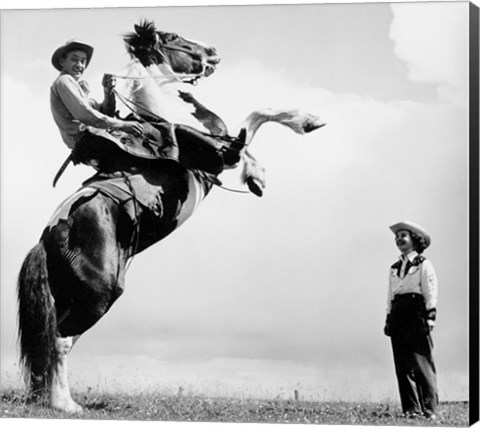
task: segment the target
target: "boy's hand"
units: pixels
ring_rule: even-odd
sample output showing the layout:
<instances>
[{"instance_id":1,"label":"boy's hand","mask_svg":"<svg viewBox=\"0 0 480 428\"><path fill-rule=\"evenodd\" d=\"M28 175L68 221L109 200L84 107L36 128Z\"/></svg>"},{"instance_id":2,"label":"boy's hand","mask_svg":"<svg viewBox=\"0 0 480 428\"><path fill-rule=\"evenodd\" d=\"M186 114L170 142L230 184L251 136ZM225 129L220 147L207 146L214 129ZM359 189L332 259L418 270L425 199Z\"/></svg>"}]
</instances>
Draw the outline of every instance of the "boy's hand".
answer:
<instances>
[{"instance_id":1,"label":"boy's hand","mask_svg":"<svg viewBox=\"0 0 480 428\"><path fill-rule=\"evenodd\" d=\"M143 127L141 123L140 122L132 121L125 121L123 126L122 130L128 133L130 133L136 136L141 136L143 133Z\"/></svg>"},{"instance_id":2,"label":"boy's hand","mask_svg":"<svg viewBox=\"0 0 480 428\"><path fill-rule=\"evenodd\" d=\"M104 92L108 94L110 94L113 90L116 84L116 80L114 76L110 74L104 74L103 78L102 79L102 85L104 88Z\"/></svg>"}]
</instances>

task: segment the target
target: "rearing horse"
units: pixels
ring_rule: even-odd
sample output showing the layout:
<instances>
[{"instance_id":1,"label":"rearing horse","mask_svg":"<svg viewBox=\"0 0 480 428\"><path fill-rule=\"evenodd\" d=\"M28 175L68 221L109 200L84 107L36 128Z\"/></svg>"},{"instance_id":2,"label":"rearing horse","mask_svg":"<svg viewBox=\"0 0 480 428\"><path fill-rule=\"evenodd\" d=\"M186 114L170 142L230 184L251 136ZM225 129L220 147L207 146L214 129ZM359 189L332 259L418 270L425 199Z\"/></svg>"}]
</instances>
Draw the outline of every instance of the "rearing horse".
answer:
<instances>
[{"instance_id":1,"label":"rearing horse","mask_svg":"<svg viewBox=\"0 0 480 428\"><path fill-rule=\"evenodd\" d=\"M157 161L136 172L130 172L119 179L91 180L59 207L44 230L39 241L28 254L22 265L18 280L19 326L20 352L31 399L46 398L50 407L68 412L78 412L83 409L71 398L67 376L67 356L79 336L92 327L109 309L123 291L128 260L148 247L164 238L177 228L190 216L213 186L208 174L189 170L177 163ZM126 44L135 64L140 64L155 79L161 80L165 86L182 81L195 82L198 78L211 75L219 61L214 48L201 43L190 41L174 34L157 31L151 22L134 27L136 32L125 37ZM245 131L245 146L241 155L251 160L246 150L259 126L268 121L280 123L301 134L321 127L323 123L316 116L300 114L296 111L276 111L267 109L252 112L242 124ZM191 115L213 134L227 136L227 128L221 119L195 100L190 94L180 91L179 95L191 110ZM131 90L134 113L145 120L145 109L154 113L155 107L144 100L148 93Z\"/></svg>"}]
</instances>

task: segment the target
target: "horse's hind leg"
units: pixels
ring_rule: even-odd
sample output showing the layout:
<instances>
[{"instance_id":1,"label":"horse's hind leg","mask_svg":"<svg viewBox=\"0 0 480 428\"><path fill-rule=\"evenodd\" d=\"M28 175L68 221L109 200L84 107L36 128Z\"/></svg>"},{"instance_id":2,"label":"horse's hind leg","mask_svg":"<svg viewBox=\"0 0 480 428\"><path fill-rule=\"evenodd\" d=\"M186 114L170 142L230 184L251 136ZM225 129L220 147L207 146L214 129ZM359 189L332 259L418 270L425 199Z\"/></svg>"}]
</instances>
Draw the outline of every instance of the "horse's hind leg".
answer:
<instances>
[{"instance_id":1,"label":"horse's hind leg","mask_svg":"<svg viewBox=\"0 0 480 428\"><path fill-rule=\"evenodd\" d=\"M124 283L126 252L126 246L116 229L123 223L118 207L99 194L88 202L78 207L70 216L68 222L60 222L52 227L44 238L46 246L49 250L49 271L57 316L57 324L58 336L56 342L58 360L50 387L50 407L69 412L77 412L81 410L80 406L73 401L70 394L67 376L67 357L77 337L93 326L108 310L123 291Z\"/></svg>"},{"instance_id":2,"label":"horse's hind leg","mask_svg":"<svg viewBox=\"0 0 480 428\"><path fill-rule=\"evenodd\" d=\"M50 390L50 395L49 399L51 407L55 409L65 411L69 413L78 413L82 411L82 407L73 400L70 394L70 392L67 375L67 360L68 354L79 336L74 337L58 338L56 343L58 354L58 360L56 369L55 369Z\"/></svg>"}]
</instances>

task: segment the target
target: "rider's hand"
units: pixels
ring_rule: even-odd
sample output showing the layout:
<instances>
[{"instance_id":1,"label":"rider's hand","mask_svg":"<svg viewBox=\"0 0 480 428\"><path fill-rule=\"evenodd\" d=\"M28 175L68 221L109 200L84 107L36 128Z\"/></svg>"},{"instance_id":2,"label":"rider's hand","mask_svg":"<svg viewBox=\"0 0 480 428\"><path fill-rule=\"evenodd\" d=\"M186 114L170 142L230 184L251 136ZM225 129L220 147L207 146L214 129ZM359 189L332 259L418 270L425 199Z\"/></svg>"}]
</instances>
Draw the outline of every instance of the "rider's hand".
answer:
<instances>
[{"instance_id":1,"label":"rider's hand","mask_svg":"<svg viewBox=\"0 0 480 428\"><path fill-rule=\"evenodd\" d=\"M104 74L102 81L102 85L104 88L104 92L109 94L110 93L112 92L116 84L116 80L114 76L110 74Z\"/></svg>"},{"instance_id":2,"label":"rider's hand","mask_svg":"<svg viewBox=\"0 0 480 428\"><path fill-rule=\"evenodd\" d=\"M123 125L122 130L128 133L130 133L136 136L141 136L143 133L143 127L141 123L134 121L125 121Z\"/></svg>"},{"instance_id":3,"label":"rider's hand","mask_svg":"<svg viewBox=\"0 0 480 428\"><path fill-rule=\"evenodd\" d=\"M428 319L427 322L428 327L430 332L434 329L435 325L435 321L434 320Z\"/></svg>"}]
</instances>

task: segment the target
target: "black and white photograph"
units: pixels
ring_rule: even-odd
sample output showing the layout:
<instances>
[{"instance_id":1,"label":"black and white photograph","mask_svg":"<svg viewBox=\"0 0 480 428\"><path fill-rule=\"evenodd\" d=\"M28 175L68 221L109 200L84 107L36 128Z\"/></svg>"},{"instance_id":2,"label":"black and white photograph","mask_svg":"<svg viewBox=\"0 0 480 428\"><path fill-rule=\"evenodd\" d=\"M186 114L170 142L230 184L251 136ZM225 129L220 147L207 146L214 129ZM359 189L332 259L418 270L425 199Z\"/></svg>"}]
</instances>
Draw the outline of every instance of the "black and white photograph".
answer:
<instances>
[{"instance_id":1,"label":"black and white photograph","mask_svg":"<svg viewBox=\"0 0 480 428\"><path fill-rule=\"evenodd\" d=\"M478 420L478 158L478 7L469 1L430 1L422 2L222 3L89 4L0 8L1 105L1 157L0 373L2 422L58 425L71 421L175 422L406 426L469 426Z\"/></svg>"}]
</instances>

